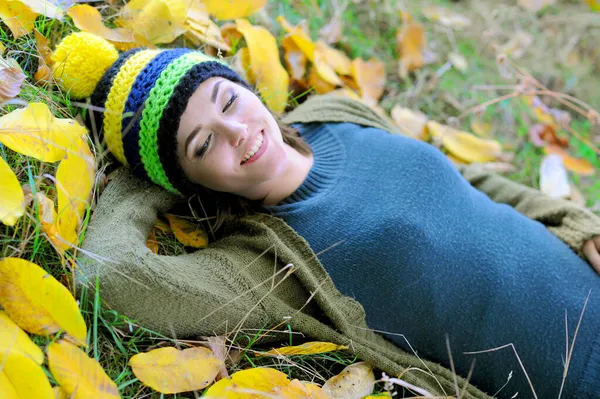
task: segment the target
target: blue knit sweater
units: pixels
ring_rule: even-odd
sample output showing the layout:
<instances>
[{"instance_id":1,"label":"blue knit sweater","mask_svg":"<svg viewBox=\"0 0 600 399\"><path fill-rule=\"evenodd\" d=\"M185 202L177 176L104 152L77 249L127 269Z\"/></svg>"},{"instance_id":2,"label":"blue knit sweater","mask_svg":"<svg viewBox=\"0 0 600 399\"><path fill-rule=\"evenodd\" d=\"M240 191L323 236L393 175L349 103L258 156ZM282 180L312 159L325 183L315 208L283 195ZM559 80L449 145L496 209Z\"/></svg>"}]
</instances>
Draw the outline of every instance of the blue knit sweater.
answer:
<instances>
[{"instance_id":1,"label":"blue knit sweater","mask_svg":"<svg viewBox=\"0 0 600 399\"><path fill-rule=\"evenodd\" d=\"M427 144L380 130L347 123L298 125L313 150L315 161L306 180L290 197L267 210L281 217L306 240L319 257L340 292L357 299L365 308L370 328L386 332L385 336L407 350L414 349L419 356L449 366L447 338L457 373L466 377L474 360L472 382L481 389L502 398L509 398L519 391L519 398L533 397L524 373L511 347L483 354L465 354L499 347L513 343L539 398L556 398L560 389L565 355L565 310L567 314L569 346L588 291L592 291L577 337L563 391L562 398L598 397L600 390L600 279L589 265L539 223L528 219L506 205L495 203L468 184L440 151Z\"/></svg>"}]
</instances>

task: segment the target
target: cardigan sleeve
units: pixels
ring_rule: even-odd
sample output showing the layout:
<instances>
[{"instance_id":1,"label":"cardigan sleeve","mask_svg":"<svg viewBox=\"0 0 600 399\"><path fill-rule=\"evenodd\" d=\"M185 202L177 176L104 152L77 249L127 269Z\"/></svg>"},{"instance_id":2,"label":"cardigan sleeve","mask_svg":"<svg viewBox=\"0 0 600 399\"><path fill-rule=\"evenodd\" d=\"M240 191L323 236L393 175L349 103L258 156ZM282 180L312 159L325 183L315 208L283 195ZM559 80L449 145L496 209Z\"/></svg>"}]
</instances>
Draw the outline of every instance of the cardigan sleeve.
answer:
<instances>
[{"instance_id":1,"label":"cardigan sleeve","mask_svg":"<svg viewBox=\"0 0 600 399\"><path fill-rule=\"evenodd\" d=\"M548 196L535 189L520 184L493 173L485 171L477 164L470 165L459 165L458 169L466 180L474 187L483 192L495 202L507 204L522 214L545 225L550 231L573 249L579 256L583 257L582 247L585 242L595 236L600 235L600 217L590 211L567 200L555 199Z\"/></svg>"}]
</instances>

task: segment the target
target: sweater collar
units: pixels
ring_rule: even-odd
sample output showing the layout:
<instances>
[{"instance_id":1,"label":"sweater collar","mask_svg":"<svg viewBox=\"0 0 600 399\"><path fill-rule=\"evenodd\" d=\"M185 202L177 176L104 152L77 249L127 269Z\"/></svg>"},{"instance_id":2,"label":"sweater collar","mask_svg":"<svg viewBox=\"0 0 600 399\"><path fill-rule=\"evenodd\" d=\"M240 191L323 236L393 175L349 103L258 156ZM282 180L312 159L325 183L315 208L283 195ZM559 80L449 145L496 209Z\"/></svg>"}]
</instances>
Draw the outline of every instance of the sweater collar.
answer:
<instances>
[{"instance_id":1,"label":"sweater collar","mask_svg":"<svg viewBox=\"0 0 600 399\"><path fill-rule=\"evenodd\" d=\"M277 212L282 206L296 203L308 200L312 198L325 193L335 185L340 176L342 167L346 157L345 150L341 141L335 132L331 130L328 124L315 123L311 124L297 124L292 125L299 130L300 134L306 141L313 151L314 161L308 175L304 181L291 195L284 199L278 204L274 206L267 207L267 209L273 212Z\"/></svg>"}]
</instances>

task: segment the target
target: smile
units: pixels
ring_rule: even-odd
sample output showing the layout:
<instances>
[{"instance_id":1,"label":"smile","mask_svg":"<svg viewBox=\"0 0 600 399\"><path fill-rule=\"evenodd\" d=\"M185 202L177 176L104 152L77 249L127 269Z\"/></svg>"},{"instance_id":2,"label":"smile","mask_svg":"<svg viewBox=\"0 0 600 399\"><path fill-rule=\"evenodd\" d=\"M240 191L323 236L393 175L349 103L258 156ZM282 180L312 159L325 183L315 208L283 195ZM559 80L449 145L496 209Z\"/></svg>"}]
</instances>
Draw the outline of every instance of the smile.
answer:
<instances>
[{"instance_id":1,"label":"smile","mask_svg":"<svg viewBox=\"0 0 600 399\"><path fill-rule=\"evenodd\" d=\"M245 155L240 164L243 165L248 164L254 162L260 158L265 151L267 147L268 142L267 137L264 133L264 130L258 133L251 147Z\"/></svg>"}]
</instances>

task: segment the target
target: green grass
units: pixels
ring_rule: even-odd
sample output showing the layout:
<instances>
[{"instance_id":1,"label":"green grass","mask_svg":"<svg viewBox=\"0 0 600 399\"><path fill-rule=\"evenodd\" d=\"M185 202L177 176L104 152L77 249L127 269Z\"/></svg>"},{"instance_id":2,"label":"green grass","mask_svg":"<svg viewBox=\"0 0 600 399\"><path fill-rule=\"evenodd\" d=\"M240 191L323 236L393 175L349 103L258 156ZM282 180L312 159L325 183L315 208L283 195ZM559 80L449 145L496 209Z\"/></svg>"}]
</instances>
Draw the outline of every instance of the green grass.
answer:
<instances>
[{"instance_id":1,"label":"green grass","mask_svg":"<svg viewBox=\"0 0 600 399\"><path fill-rule=\"evenodd\" d=\"M380 105L388 111L396 104L420 110L441 123L447 123L471 108L505 94L503 90L475 90L478 85L513 85L519 82L513 77L504 76L499 68L492 44L508 42L518 25L532 35L535 42L516 63L552 90L566 92L600 109L600 52L595 41L600 33L600 15L587 14L584 4L560 3L534 17L513 6L490 1L476 2L432 1L428 3L443 5L472 18L472 26L462 31L451 31L423 18L420 11L425 4L415 0L399 2L389 0L367 1L283 0L270 2L265 12L276 38L284 35L274 17L282 14L293 24L306 20L312 39L318 38L318 31L338 12L343 23L343 35L337 46L352 57L379 58L386 66L388 83ZM118 386L123 398L192 398L202 394L160 395L141 385L127 364L130 357L165 343L185 347L184 343L145 329L106 306L102 299L102 291L83 288L76 293L88 328L88 354L98 360ZM517 171L508 177L532 187L538 187L540 162L545 153L528 141L528 130L535 122L532 112L517 98L490 105L478 118L493 125L492 137L504 144L507 151L516 155L513 161ZM243 351L238 364L229 367L230 372L250 367L273 366L294 378L321 383L357 359L341 352L315 356L294 356L285 360L257 356L257 351L267 348L260 339L265 331L241 332L230 346ZM0 226L0 256L18 256L36 263L73 290L73 273L43 235L36 217L36 204L14 227ZM25 102L41 101L47 104L56 116L73 117L82 111L64 93L54 87L31 84L38 65L33 34L15 40L2 25L0 40L8 49L3 56L16 58L29 78L19 98ZM438 54L438 61L417 71L405 80L397 75L396 32L401 23L397 13L401 5L425 26L430 48ZM11 166L22 183L54 198L53 183L44 174L55 175L56 166L39 162L17 154L0 145L0 154ZM600 181L595 177L583 177L570 173L571 181L582 191L588 206L600 213ZM68 17L63 23L39 16L35 27L54 44L74 28ZM584 158L600 170L597 152L564 131L569 140L572 155ZM572 129L593 142L600 130L583 117L573 114ZM158 233L161 254L180 254L186 250L172 236ZM451 68L442 73L449 52L459 52L469 61L467 74ZM575 63L557 55L568 46L573 37L579 38L571 49L578 58ZM469 131L474 114L468 114L457 122L457 127ZM13 103L0 108L0 116L20 106ZM106 169L112 161L108 158L98 159L100 171ZM291 332L287 344L298 344L303 341ZM35 341L43 347L50 341L36 336ZM265 17L253 16L250 20L259 24ZM74 254L69 250L65 259L72 259ZM548 101L549 106L559 106L554 102ZM85 226L91 214L87 212Z\"/></svg>"}]
</instances>

